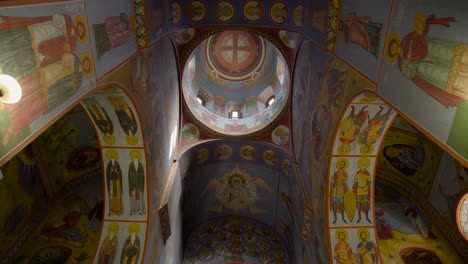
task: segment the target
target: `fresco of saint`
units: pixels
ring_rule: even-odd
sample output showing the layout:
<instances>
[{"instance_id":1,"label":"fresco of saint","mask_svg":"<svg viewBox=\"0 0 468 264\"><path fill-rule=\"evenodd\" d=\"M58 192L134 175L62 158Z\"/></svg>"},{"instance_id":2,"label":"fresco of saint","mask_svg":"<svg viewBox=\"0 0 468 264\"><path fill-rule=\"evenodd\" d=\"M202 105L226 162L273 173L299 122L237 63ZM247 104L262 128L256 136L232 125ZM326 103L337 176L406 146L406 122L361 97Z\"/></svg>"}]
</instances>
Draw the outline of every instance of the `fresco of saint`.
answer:
<instances>
[{"instance_id":1,"label":"fresco of saint","mask_svg":"<svg viewBox=\"0 0 468 264\"><path fill-rule=\"evenodd\" d=\"M336 261L337 264L354 264L355 262L355 255L352 249L348 243L346 242L348 239L348 235L347 231L343 229L340 229L336 231L335 236L338 243L335 243L333 256Z\"/></svg>"},{"instance_id":2,"label":"fresco of saint","mask_svg":"<svg viewBox=\"0 0 468 264\"><path fill-rule=\"evenodd\" d=\"M141 246L140 239L138 235L140 231L140 225L135 223L134 223L129 226L128 231L129 235L126 239L123 247L120 262L122 264L136 264L138 261L141 250Z\"/></svg>"},{"instance_id":3,"label":"fresco of saint","mask_svg":"<svg viewBox=\"0 0 468 264\"><path fill-rule=\"evenodd\" d=\"M99 251L98 259L97 263L100 264L114 264L117 251L118 243L118 239L116 235L116 234L119 230L119 225L116 223L112 223L108 225L107 231L108 233L104 239L104 240Z\"/></svg>"},{"instance_id":4,"label":"fresco of saint","mask_svg":"<svg viewBox=\"0 0 468 264\"><path fill-rule=\"evenodd\" d=\"M117 160L119 154L114 150L110 150L106 152L106 156L109 160L106 171L107 189L108 193L109 209L109 215L120 215L124 213L122 199L122 172L119 164Z\"/></svg>"},{"instance_id":5,"label":"fresco of saint","mask_svg":"<svg viewBox=\"0 0 468 264\"><path fill-rule=\"evenodd\" d=\"M378 256L377 255L377 249L375 243L371 241L368 241L370 236L368 230L366 229L360 229L358 232L358 238L361 242L358 244L356 254L357 259L359 264L378 264L379 260Z\"/></svg>"},{"instance_id":6,"label":"fresco of saint","mask_svg":"<svg viewBox=\"0 0 468 264\"><path fill-rule=\"evenodd\" d=\"M130 153L130 157L132 161L129 166L128 175L129 188L130 200L130 215L139 213L141 215L145 214L146 210L145 199L145 175L143 166L141 162L142 155L139 151L135 150Z\"/></svg>"},{"instance_id":7,"label":"fresco of saint","mask_svg":"<svg viewBox=\"0 0 468 264\"><path fill-rule=\"evenodd\" d=\"M260 177L253 177L236 167L236 168L229 172L219 179L215 177L210 180L202 194L202 195L213 188L217 189L215 194L218 204L209 210L216 212L221 212L224 208L236 210L245 209L249 209L251 213L256 214L266 212L262 209L260 209L255 206L255 202L260 198L257 191L257 187L265 189L271 192L272 190L270 186Z\"/></svg>"},{"instance_id":8,"label":"fresco of saint","mask_svg":"<svg viewBox=\"0 0 468 264\"><path fill-rule=\"evenodd\" d=\"M71 17L66 14L54 14L53 16L33 17L16 17L0 16L0 74L8 74L17 80L22 88L23 97L17 104L4 104L2 114L9 115L0 119L10 119L10 125L6 128L2 138L2 146L6 147L12 136L16 137L36 119L42 114L52 110L65 100L75 93L76 89L80 87L83 78L82 69L79 58L73 52L76 46L75 26Z\"/></svg>"},{"instance_id":9,"label":"fresco of saint","mask_svg":"<svg viewBox=\"0 0 468 264\"><path fill-rule=\"evenodd\" d=\"M413 25L413 32L408 34L400 41L398 35L394 33L389 37L387 44L387 60L391 63L397 59L399 68L404 76L436 100L445 107L457 106L463 101L468 99L468 72L467 68L468 48L467 44L449 40L439 39L428 36L431 25L439 25L449 28L451 23L457 22L454 17L437 18L433 15L427 16L421 13L416 13L415 21Z\"/></svg>"},{"instance_id":10,"label":"fresco of saint","mask_svg":"<svg viewBox=\"0 0 468 264\"><path fill-rule=\"evenodd\" d=\"M97 54L98 61L104 54L112 49L120 46L126 43L129 38L131 33L130 28L130 23L128 15L124 13L121 13L120 16L108 17L106 18L104 23L98 24L93 24L93 30L95 38L95 43Z\"/></svg>"},{"instance_id":11,"label":"fresco of saint","mask_svg":"<svg viewBox=\"0 0 468 264\"><path fill-rule=\"evenodd\" d=\"M89 97L82 101L93 120L100 131L104 134L103 138L104 142L110 145L114 145L116 140L113 134L114 130L112 121L107 113L95 97Z\"/></svg>"},{"instance_id":12,"label":"fresco of saint","mask_svg":"<svg viewBox=\"0 0 468 264\"><path fill-rule=\"evenodd\" d=\"M405 175L408 176L414 175L418 170L420 168L423 166L425 158L425 151L424 147L420 146L414 146L403 144L396 144L392 145L384 146L383 152L385 159L396 169Z\"/></svg>"},{"instance_id":13,"label":"fresco of saint","mask_svg":"<svg viewBox=\"0 0 468 264\"><path fill-rule=\"evenodd\" d=\"M356 174L354 178L353 190L356 194L357 200L358 218L357 222L361 222L361 212L364 212L366 216L366 220L371 224L371 221L368 214L370 209L370 200L371 182L372 182L369 171L367 169L370 164L370 160L367 158L361 158L358 162L358 166L359 170Z\"/></svg>"},{"instance_id":14,"label":"fresco of saint","mask_svg":"<svg viewBox=\"0 0 468 264\"><path fill-rule=\"evenodd\" d=\"M347 223L344 217L344 196L348 189L347 182L348 176L345 170L346 170L349 164L348 159L339 159L336 163L337 170L332 176L330 185L331 191L331 208L333 212L334 218L333 224L335 224L337 220L337 212L341 213L343 222Z\"/></svg>"},{"instance_id":15,"label":"fresco of saint","mask_svg":"<svg viewBox=\"0 0 468 264\"><path fill-rule=\"evenodd\" d=\"M136 120L132 110L128 104L122 96L120 97L109 97L108 99L113 106L116 114L119 120L119 122L122 128L127 135L126 140L129 145L135 145L138 143L138 139L135 135L138 128L138 124Z\"/></svg>"},{"instance_id":16,"label":"fresco of saint","mask_svg":"<svg viewBox=\"0 0 468 264\"><path fill-rule=\"evenodd\" d=\"M393 113L390 107L384 115L382 113L385 107L379 106L379 111L375 114L373 118L368 117L368 125L360 135L359 138L359 143L363 145L361 148L361 154L365 155L370 154L373 150L373 144L381 138L385 129L385 126Z\"/></svg>"},{"instance_id":17,"label":"fresco of saint","mask_svg":"<svg viewBox=\"0 0 468 264\"><path fill-rule=\"evenodd\" d=\"M351 111L347 117L341 122L339 139L342 144L338 149L339 153L343 155L348 154L351 150L351 143L355 141L360 132L361 127L363 126L367 118L367 111L364 110L368 107L366 105L360 110L358 114L355 114L355 106L351 104Z\"/></svg>"},{"instance_id":18,"label":"fresco of saint","mask_svg":"<svg viewBox=\"0 0 468 264\"><path fill-rule=\"evenodd\" d=\"M350 42L359 46L376 57L378 57L379 45L383 26L382 23L376 22L372 22L370 16L365 16L359 17L356 12L352 12L341 18L339 24L340 28L344 31L346 43Z\"/></svg>"}]
</instances>

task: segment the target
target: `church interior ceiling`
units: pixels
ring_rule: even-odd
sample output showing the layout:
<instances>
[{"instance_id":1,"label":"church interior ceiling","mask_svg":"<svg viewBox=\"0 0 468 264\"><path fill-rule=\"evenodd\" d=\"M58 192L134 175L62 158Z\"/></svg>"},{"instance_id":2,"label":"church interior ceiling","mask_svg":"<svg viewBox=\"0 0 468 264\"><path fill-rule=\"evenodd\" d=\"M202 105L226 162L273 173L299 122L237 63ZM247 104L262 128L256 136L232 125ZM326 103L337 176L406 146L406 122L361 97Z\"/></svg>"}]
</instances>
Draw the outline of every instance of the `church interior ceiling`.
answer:
<instances>
[{"instance_id":1,"label":"church interior ceiling","mask_svg":"<svg viewBox=\"0 0 468 264\"><path fill-rule=\"evenodd\" d=\"M0 1L0 74L12 76L22 86L22 99L16 104L0 102L0 263L219 263L227 262L320 263L461 263L468 258L467 225L459 220L468 218L463 200L468 190L468 113L467 36L468 10L462 1L422 1L384 0L250 1L60 0ZM233 125L219 129L209 124L220 115ZM262 125L245 128L239 124L250 118ZM193 106L209 110L198 115ZM233 110L242 115L233 119Z\"/></svg>"}]
</instances>

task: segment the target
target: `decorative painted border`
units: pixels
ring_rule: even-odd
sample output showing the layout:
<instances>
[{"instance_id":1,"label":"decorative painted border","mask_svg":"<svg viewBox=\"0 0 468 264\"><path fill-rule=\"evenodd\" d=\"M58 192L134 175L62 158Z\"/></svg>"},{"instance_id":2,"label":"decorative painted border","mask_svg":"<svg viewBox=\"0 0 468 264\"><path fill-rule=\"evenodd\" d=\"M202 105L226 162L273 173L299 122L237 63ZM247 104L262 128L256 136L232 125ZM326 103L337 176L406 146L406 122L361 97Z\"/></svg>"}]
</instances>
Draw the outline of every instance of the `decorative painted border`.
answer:
<instances>
[{"instance_id":1,"label":"decorative painted border","mask_svg":"<svg viewBox=\"0 0 468 264\"><path fill-rule=\"evenodd\" d=\"M146 25L145 22L145 5L144 0L135 0L135 4L134 5L136 18L137 34L137 44L138 48L146 47L147 43Z\"/></svg>"},{"instance_id":2,"label":"decorative painted border","mask_svg":"<svg viewBox=\"0 0 468 264\"><path fill-rule=\"evenodd\" d=\"M339 18L340 8L341 5L340 0L330 0L329 3L328 23L327 28L327 32L326 49L333 53L334 53L336 46L337 35Z\"/></svg>"}]
</instances>

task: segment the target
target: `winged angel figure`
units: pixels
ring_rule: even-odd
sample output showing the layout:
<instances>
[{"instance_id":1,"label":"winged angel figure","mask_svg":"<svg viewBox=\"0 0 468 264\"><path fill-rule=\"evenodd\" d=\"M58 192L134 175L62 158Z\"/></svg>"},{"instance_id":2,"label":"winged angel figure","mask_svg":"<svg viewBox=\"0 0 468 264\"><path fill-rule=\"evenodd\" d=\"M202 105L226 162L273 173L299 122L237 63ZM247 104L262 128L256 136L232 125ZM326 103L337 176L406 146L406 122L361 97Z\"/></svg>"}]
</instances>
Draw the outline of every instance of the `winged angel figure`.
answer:
<instances>
[{"instance_id":1,"label":"winged angel figure","mask_svg":"<svg viewBox=\"0 0 468 264\"><path fill-rule=\"evenodd\" d=\"M211 211L217 212L221 212L224 208L236 210L244 209L248 208L252 214L257 214L265 212L265 210L256 208L255 203L260 197L257 191L257 187L265 189L270 192L272 192L272 188L262 179L259 177L254 177L236 167L236 168L230 171L220 178L215 177L211 179L203 191L202 195L215 187L216 192L215 194L218 204L210 208Z\"/></svg>"}]
</instances>

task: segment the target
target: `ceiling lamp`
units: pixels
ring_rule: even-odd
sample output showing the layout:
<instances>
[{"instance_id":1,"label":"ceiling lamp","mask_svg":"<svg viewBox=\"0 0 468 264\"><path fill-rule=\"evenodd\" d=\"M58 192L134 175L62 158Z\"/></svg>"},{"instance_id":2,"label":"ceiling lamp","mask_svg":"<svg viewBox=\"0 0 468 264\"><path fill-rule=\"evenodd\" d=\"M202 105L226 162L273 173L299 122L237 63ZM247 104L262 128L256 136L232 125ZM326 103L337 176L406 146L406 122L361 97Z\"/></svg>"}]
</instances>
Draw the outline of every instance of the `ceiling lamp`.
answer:
<instances>
[{"instance_id":1,"label":"ceiling lamp","mask_svg":"<svg viewBox=\"0 0 468 264\"><path fill-rule=\"evenodd\" d=\"M9 104L13 104L19 102L22 96L22 92L21 87L17 81L12 77L11 76L2 74L1 76L0 74L0 102L6 103Z\"/></svg>"}]
</instances>

